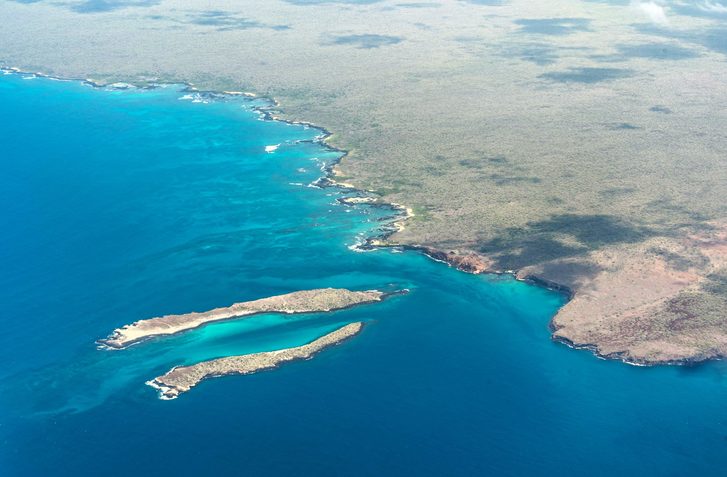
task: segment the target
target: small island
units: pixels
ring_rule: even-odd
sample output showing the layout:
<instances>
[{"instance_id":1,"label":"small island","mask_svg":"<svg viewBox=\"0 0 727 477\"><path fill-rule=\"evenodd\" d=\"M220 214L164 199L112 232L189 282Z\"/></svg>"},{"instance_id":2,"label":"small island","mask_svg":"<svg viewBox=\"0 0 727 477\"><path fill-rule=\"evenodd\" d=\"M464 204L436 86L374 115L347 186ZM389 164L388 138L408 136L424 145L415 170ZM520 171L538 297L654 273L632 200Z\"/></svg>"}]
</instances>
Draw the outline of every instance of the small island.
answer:
<instances>
[{"instance_id":1,"label":"small island","mask_svg":"<svg viewBox=\"0 0 727 477\"><path fill-rule=\"evenodd\" d=\"M209 311L157 317L138 321L114 330L107 338L98 340L97 343L103 347L111 349L121 349L155 336L169 335L196 328L211 322L243 317L264 313L284 313L288 314L326 312L342 309L362 304L379 302L392 293L385 293L377 290L353 291L345 289L323 288L324 289L305 290L246 302L236 303L230 306L218 308Z\"/></svg>"},{"instance_id":2,"label":"small island","mask_svg":"<svg viewBox=\"0 0 727 477\"><path fill-rule=\"evenodd\" d=\"M363 327L363 323L357 322L348 324L305 345L286 349L236 356L226 357L202 362L189 366L176 367L165 374L145 383L159 390L160 398L166 400L174 399L207 378L231 375L241 375L250 374L263 370L274 368L285 362L310 358L315 354L328 347L333 346L359 333Z\"/></svg>"}]
</instances>

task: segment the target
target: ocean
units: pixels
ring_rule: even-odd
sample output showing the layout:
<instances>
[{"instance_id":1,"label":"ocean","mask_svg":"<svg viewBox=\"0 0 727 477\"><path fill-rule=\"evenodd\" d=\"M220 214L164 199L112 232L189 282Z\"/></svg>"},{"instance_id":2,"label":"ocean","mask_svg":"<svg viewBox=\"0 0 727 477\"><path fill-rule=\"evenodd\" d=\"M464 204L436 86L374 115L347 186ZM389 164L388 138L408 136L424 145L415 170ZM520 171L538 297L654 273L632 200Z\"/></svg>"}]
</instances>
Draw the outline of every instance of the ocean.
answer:
<instances>
[{"instance_id":1,"label":"ocean","mask_svg":"<svg viewBox=\"0 0 727 477\"><path fill-rule=\"evenodd\" d=\"M388 249L360 252L355 244L386 229L398 212L389 208L337 203L355 191L312 185L341 154L320 144L320 129L263 119L257 108L267 105L263 100L196 93L176 84L149 89L96 88L77 81L61 81L20 74L0 75L0 320L0 472L1 476L168 475L182 476L561 475L715 476L727 474L727 367L721 361L694 367L633 367L551 342L547 323L567 299L561 294L503 276L464 274L415 252ZM411 291L387 301L326 314L260 316L214 324L175 336L156 339L119 351L98 350L95 341L123 324L163 314L200 311L295 290L330 287ZM163 401L145 382L177 366L225 356L298 346L355 320L367 323L361 334L308 360L286 364L272 372L210 379L173 401Z\"/></svg>"}]
</instances>

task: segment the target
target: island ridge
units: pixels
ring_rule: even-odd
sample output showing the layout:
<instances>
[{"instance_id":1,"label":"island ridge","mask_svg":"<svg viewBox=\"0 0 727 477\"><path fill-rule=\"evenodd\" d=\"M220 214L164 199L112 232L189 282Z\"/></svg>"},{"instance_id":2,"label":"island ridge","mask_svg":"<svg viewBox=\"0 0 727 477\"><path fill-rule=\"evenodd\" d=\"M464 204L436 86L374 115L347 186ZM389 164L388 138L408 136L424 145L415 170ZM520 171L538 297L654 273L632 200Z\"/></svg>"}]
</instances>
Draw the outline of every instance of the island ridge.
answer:
<instances>
[{"instance_id":1,"label":"island ridge","mask_svg":"<svg viewBox=\"0 0 727 477\"><path fill-rule=\"evenodd\" d=\"M196 312L178 315L169 315L138 321L114 330L108 338L99 340L98 344L114 349L121 349L155 336L168 335L192 329L212 322L249 316L262 313L283 313L287 314L329 312L367 303L377 302L390 295L376 290L362 291L352 291L344 289L324 288L325 289L305 290L246 302L236 303L227 307L218 308L205 312Z\"/></svg>"},{"instance_id":2,"label":"island ridge","mask_svg":"<svg viewBox=\"0 0 727 477\"><path fill-rule=\"evenodd\" d=\"M146 383L159 390L161 399L173 399L186 392L203 380L212 377L240 374L249 374L268 369L274 368L285 362L310 358L315 354L326 348L337 344L359 333L364 325L360 322L354 322L344 326L309 343L298 347L246 355L226 357L199 363L189 366L176 367L165 374Z\"/></svg>"}]
</instances>

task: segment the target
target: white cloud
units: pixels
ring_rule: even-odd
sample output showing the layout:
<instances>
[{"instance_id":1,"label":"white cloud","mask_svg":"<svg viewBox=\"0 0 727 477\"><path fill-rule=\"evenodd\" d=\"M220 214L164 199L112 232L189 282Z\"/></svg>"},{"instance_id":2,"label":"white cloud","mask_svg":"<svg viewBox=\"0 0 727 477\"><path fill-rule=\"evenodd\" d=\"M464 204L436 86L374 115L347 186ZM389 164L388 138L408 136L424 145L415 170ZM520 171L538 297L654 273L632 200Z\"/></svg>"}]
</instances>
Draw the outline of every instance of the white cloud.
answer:
<instances>
[{"instance_id":1,"label":"white cloud","mask_svg":"<svg viewBox=\"0 0 727 477\"><path fill-rule=\"evenodd\" d=\"M727 6L721 3L708 0L705 0L699 7L700 9L707 12L718 13L722 14L727 13Z\"/></svg>"},{"instance_id":2,"label":"white cloud","mask_svg":"<svg viewBox=\"0 0 727 477\"><path fill-rule=\"evenodd\" d=\"M665 7L653 1L644 2L637 0L632 0L631 5L639 10L643 13L647 15L652 22L661 25L668 25L669 23L667 16Z\"/></svg>"}]
</instances>

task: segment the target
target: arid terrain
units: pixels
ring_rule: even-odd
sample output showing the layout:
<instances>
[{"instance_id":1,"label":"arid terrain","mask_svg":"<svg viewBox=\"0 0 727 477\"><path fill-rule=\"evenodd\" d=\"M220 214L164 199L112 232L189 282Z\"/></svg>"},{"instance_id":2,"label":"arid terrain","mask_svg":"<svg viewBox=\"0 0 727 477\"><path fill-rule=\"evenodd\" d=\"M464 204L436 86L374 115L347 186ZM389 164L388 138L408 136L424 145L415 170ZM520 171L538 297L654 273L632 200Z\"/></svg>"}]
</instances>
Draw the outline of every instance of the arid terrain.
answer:
<instances>
[{"instance_id":1,"label":"arid terrain","mask_svg":"<svg viewBox=\"0 0 727 477\"><path fill-rule=\"evenodd\" d=\"M153 337L174 334L196 328L212 322L245 317L263 313L279 313L290 314L328 312L383 300L387 295L377 290L363 291L353 291L345 289L324 288L326 289L305 290L246 302L238 303L204 312L197 312L175 315L168 315L138 321L114 330L109 337L98 341L101 345L115 349L120 349Z\"/></svg>"},{"instance_id":2,"label":"arid terrain","mask_svg":"<svg viewBox=\"0 0 727 477\"><path fill-rule=\"evenodd\" d=\"M337 180L374 192L383 201L399 203L413 211L404 228L389 238L390 243L425 248L470 271L508 271L568 288L573 298L552 321L555 339L634 363L671 363L727 357L727 3L697 0L634 1L612 0L532 2L523 0L414 1L294 0L200 2L177 0L85 0L61 2L23 0L1 2L0 65L65 77L136 83L189 82L201 89L250 92L277 99L276 116L310 122L330 130L329 144L349 152L336 169Z\"/></svg>"},{"instance_id":3,"label":"arid terrain","mask_svg":"<svg viewBox=\"0 0 727 477\"><path fill-rule=\"evenodd\" d=\"M173 399L186 392L207 378L231 375L244 375L274 368L286 362L310 358L324 349L338 344L345 340L354 336L360 332L364 324L360 322L354 322L341 327L307 344L293 348L236 356L231 356L202 362L189 366L176 367L165 374L146 383L159 390L161 399Z\"/></svg>"}]
</instances>

